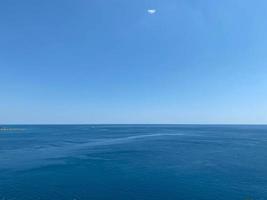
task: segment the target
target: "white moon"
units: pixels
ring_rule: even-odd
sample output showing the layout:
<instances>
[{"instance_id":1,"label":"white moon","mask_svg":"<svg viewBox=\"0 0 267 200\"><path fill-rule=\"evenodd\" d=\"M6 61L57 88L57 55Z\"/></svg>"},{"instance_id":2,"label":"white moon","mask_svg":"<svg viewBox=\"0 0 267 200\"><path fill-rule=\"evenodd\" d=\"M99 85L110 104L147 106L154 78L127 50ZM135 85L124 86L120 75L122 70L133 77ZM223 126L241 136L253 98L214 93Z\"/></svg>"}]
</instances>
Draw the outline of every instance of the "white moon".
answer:
<instances>
[{"instance_id":1,"label":"white moon","mask_svg":"<svg viewBox=\"0 0 267 200\"><path fill-rule=\"evenodd\" d=\"M149 9L147 10L148 14L152 14L151 15L156 13L157 10L155 9Z\"/></svg>"}]
</instances>

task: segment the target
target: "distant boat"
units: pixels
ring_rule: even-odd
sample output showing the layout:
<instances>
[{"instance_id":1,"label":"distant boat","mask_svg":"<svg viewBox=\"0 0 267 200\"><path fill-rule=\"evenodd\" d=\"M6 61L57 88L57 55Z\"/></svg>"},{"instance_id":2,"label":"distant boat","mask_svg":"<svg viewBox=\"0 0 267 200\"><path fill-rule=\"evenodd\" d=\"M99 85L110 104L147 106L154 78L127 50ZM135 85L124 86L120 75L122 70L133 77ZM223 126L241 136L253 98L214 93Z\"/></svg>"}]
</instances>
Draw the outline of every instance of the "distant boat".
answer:
<instances>
[{"instance_id":1,"label":"distant boat","mask_svg":"<svg viewBox=\"0 0 267 200\"><path fill-rule=\"evenodd\" d=\"M0 131L14 131L23 130L25 129L15 128L1 127L0 126Z\"/></svg>"},{"instance_id":2,"label":"distant boat","mask_svg":"<svg viewBox=\"0 0 267 200\"><path fill-rule=\"evenodd\" d=\"M8 129L4 127L0 127L0 131L3 130L1 131L5 130L9 130Z\"/></svg>"}]
</instances>

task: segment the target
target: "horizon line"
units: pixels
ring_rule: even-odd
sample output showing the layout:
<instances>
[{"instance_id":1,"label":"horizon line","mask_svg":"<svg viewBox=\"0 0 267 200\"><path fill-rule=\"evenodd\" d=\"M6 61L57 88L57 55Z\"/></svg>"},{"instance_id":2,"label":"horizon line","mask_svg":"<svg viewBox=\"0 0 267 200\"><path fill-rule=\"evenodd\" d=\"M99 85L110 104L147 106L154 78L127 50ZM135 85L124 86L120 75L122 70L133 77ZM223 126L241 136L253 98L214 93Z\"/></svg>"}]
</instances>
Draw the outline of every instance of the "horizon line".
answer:
<instances>
[{"instance_id":1,"label":"horizon line","mask_svg":"<svg viewBox=\"0 0 267 200\"><path fill-rule=\"evenodd\" d=\"M267 123L7 123L5 124L0 124L0 126L11 125L97 125L95 126L100 125L200 125L198 126L205 125L226 125L247 125L252 126L257 125L266 126L267 124Z\"/></svg>"}]
</instances>

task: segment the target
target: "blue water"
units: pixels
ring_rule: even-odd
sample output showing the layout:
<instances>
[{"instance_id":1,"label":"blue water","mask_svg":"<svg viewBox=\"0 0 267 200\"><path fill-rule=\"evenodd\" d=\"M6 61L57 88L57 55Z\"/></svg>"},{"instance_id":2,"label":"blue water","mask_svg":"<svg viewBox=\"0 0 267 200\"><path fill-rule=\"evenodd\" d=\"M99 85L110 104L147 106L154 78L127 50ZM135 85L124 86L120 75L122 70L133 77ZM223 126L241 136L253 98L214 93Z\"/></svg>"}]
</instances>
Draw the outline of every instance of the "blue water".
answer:
<instances>
[{"instance_id":1,"label":"blue water","mask_svg":"<svg viewBox=\"0 0 267 200\"><path fill-rule=\"evenodd\" d=\"M158 125L56 125L47 126L8 126L18 130L0 131L0 199L11 200L97 200L213 200L243 200L247 199L262 200L267 199L267 126L236 126Z\"/></svg>"}]
</instances>

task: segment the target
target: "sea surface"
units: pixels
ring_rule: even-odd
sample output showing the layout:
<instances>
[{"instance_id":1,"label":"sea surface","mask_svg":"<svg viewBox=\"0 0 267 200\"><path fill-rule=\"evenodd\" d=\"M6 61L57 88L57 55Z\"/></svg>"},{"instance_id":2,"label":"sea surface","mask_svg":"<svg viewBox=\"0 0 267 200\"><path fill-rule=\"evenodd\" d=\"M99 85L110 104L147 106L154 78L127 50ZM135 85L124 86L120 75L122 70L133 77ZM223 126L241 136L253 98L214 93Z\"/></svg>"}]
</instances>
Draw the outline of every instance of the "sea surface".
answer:
<instances>
[{"instance_id":1,"label":"sea surface","mask_svg":"<svg viewBox=\"0 0 267 200\"><path fill-rule=\"evenodd\" d=\"M267 200L267 126L209 125L33 125L25 126L3 126L9 129L0 130L0 200L150 200Z\"/></svg>"}]
</instances>

